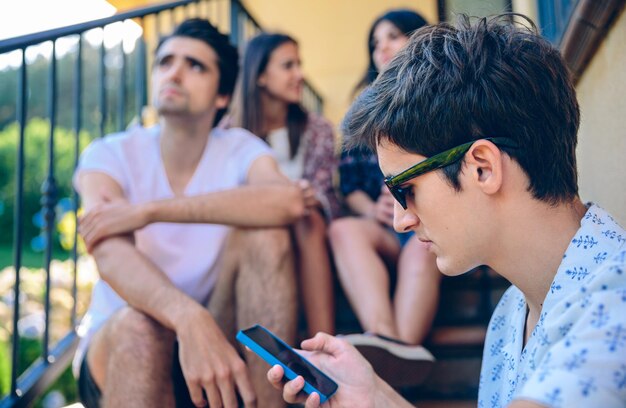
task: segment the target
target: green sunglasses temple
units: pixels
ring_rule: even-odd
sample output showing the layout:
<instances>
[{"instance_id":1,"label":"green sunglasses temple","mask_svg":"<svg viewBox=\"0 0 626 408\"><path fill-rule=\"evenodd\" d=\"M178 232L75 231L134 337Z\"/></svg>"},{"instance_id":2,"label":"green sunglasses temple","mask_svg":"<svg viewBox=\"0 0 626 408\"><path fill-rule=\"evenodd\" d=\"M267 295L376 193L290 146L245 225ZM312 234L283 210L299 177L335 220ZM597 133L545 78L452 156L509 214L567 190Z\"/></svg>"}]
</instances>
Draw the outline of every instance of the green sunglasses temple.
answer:
<instances>
[{"instance_id":1,"label":"green sunglasses temple","mask_svg":"<svg viewBox=\"0 0 626 408\"><path fill-rule=\"evenodd\" d=\"M404 209L406 209L406 202L404 194L399 186L414 178L426 173L449 165L459 161L477 140L473 140L445 151L437 154L409 168L394 176L387 177L384 181L394 197L398 200ZM515 148L516 144L512 139L504 137L494 137L492 138L484 138L478 140L488 140L498 146Z\"/></svg>"}]
</instances>

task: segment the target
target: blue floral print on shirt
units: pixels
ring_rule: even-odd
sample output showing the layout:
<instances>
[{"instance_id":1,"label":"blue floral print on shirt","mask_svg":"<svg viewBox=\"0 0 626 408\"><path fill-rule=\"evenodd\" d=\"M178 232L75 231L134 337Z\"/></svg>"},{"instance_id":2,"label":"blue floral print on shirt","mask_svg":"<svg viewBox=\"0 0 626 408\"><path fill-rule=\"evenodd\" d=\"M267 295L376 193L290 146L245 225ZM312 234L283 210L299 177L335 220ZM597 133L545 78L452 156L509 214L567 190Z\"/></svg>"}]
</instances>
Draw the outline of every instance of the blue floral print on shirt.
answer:
<instances>
[{"instance_id":1,"label":"blue floral print on shirt","mask_svg":"<svg viewBox=\"0 0 626 408\"><path fill-rule=\"evenodd\" d=\"M626 402L626 232L607 212L595 205L591 205L581 221L581 226L572 239L545 299L539 320L526 345L522 349L526 311L526 301L521 291L513 285L505 294L494 312L487 332L479 392L479 407L488 408L505 407L513 400L520 399L533 401L548 407L625 407Z\"/></svg>"}]
</instances>

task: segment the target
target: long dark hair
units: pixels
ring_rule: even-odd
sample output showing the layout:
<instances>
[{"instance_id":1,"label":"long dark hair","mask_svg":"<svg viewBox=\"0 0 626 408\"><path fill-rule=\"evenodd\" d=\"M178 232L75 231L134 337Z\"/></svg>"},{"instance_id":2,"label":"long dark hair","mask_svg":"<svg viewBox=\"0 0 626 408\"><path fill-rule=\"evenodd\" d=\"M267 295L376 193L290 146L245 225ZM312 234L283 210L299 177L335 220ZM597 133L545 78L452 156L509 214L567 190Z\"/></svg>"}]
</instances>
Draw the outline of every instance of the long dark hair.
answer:
<instances>
[{"instance_id":1,"label":"long dark hair","mask_svg":"<svg viewBox=\"0 0 626 408\"><path fill-rule=\"evenodd\" d=\"M387 12L375 20L370 29L368 37L368 66L366 72L358 83L355 88L355 92L365 87L370 84L375 80L379 73L373 61L374 43L373 38L374 32L378 25L383 21L388 21L400 30L404 35L408 37L416 30L428 24L423 17L414 11L407 9L395 9Z\"/></svg>"},{"instance_id":2,"label":"long dark hair","mask_svg":"<svg viewBox=\"0 0 626 408\"><path fill-rule=\"evenodd\" d=\"M251 40L247 46L243 59L240 102L241 126L265 140L267 135L263 133L263 121L261 103L261 90L257 83L259 76L263 74L273 51L283 44L290 42L297 45L296 41L288 35L277 33L262 33ZM298 150L301 137L307 125L308 117L306 110L299 104L295 103L288 105L287 118L287 126L290 149L290 157L294 157Z\"/></svg>"}]
</instances>

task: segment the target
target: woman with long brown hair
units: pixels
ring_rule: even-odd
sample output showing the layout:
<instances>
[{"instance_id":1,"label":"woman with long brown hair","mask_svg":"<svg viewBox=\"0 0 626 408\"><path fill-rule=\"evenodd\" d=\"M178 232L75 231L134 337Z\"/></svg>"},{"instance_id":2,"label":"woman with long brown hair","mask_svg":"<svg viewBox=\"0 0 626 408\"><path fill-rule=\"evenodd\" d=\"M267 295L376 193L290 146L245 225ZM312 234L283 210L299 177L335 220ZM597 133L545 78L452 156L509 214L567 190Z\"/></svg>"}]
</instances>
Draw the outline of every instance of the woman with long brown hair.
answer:
<instances>
[{"instance_id":1,"label":"woman with long brown hair","mask_svg":"<svg viewBox=\"0 0 626 408\"><path fill-rule=\"evenodd\" d=\"M295 224L293 230L300 290L309 333L314 334L319 331L334 333L334 302L330 259L326 237L327 223L338 215L340 206L334 190L333 177L337 168L337 158L335 154L335 138L332 125L320 116L305 110L300 103L303 89L303 79L298 44L291 36L278 33L263 33L253 38L248 44L244 55L239 93L233 107L233 124L243 127L267 142L273 149L280 168L287 176L304 186L310 209L307 215Z\"/></svg>"}]
</instances>

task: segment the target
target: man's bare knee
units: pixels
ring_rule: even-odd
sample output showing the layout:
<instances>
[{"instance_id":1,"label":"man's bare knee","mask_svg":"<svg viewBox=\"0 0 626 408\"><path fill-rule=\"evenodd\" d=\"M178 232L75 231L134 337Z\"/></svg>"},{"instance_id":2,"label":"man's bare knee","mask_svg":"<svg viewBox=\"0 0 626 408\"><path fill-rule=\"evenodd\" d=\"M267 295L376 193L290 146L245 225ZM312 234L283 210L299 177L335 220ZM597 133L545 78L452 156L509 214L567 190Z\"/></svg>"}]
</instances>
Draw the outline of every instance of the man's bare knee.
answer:
<instances>
[{"instance_id":1,"label":"man's bare knee","mask_svg":"<svg viewBox=\"0 0 626 408\"><path fill-rule=\"evenodd\" d=\"M262 229L246 230L241 243L245 242L241 252L242 260L236 285L236 299L238 314L237 320L238 324L263 323L271 329L276 330L281 324L289 328L284 332L290 332L295 323L296 285L290 230L279 228ZM284 334L279 331L279 335Z\"/></svg>"},{"instance_id":2,"label":"man's bare knee","mask_svg":"<svg viewBox=\"0 0 626 408\"><path fill-rule=\"evenodd\" d=\"M139 358L151 357L158 353L159 358L163 357L163 352L172 349L175 338L174 333L149 316L142 312L131 307L126 307L111 317L108 336L110 353L132 353L128 355Z\"/></svg>"},{"instance_id":3,"label":"man's bare knee","mask_svg":"<svg viewBox=\"0 0 626 408\"><path fill-rule=\"evenodd\" d=\"M87 356L88 362L92 376L97 384L103 391L106 387L108 369L118 369L121 362L124 366L125 372L139 366L136 361L149 361L157 354L159 359L164 358L170 358L173 347L174 333L166 329L153 319L131 307L125 307L114 314L94 336L90 344Z\"/></svg>"},{"instance_id":4,"label":"man's bare knee","mask_svg":"<svg viewBox=\"0 0 626 408\"><path fill-rule=\"evenodd\" d=\"M279 260L291 254L292 250L291 240L289 230L285 228L255 228L242 230L242 253L244 257L250 259Z\"/></svg>"}]
</instances>

